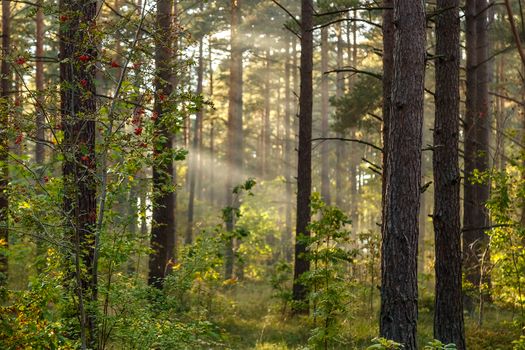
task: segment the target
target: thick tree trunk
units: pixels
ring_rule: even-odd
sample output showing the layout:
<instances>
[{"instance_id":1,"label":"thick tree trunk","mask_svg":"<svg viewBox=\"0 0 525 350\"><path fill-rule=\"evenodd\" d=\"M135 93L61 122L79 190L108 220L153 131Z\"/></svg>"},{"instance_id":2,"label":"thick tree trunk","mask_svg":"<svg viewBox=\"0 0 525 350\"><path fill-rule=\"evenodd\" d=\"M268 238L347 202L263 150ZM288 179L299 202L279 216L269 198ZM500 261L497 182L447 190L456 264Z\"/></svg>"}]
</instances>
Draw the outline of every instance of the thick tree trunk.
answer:
<instances>
[{"instance_id":1,"label":"thick tree trunk","mask_svg":"<svg viewBox=\"0 0 525 350\"><path fill-rule=\"evenodd\" d=\"M298 164L297 189L296 226L295 259L293 289L293 301L305 301L307 297L307 288L299 280L302 275L310 269L310 262L305 255L307 246L305 242L301 240L301 236L309 237L310 233L307 227L311 218L311 210L310 206L311 188L312 179L311 174L311 149L312 127L312 81L313 59L313 37L312 33L313 21L313 0L301 0L301 35L300 94ZM306 308L295 310L298 312L308 312L307 306Z\"/></svg>"},{"instance_id":2,"label":"thick tree trunk","mask_svg":"<svg viewBox=\"0 0 525 350\"><path fill-rule=\"evenodd\" d=\"M1 99L0 103L2 107L0 117L0 190L0 243L0 249L7 249L9 240L8 225L8 213L9 209L8 188L9 175L8 164L9 142L8 136L9 114L9 92L11 85L11 71L7 58L10 53L10 1L2 0L2 38L1 87L0 95ZM6 254L0 252L0 286L7 284L8 268L8 259Z\"/></svg>"},{"instance_id":3,"label":"thick tree trunk","mask_svg":"<svg viewBox=\"0 0 525 350\"><path fill-rule=\"evenodd\" d=\"M434 337L446 344L454 342L459 350L465 349L462 294L460 200L460 188L461 180L459 168L459 74L461 57L459 48L460 36L459 0L437 0L437 11L443 11L436 19L436 67L435 114L433 163L434 183L434 207L433 220L435 236L435 269L436 275L434 329Z\"/></svg>"},{"instance_id":4,"label":"thick tree trunk","mask_svg":"<svg viewBox=\"0 0 525 350\"><path fill-rule=\"evenodd\" d=\"M321 109L321 137L324 138L328 137L329 120L329 102L328 79L328 75L324 73L328 72L328 30L326 27L321 29ZM322 142L321 147L321 196L324 202L329 205L331 204L330 189L329 166L329 142Z\"/></svg>"},{"instance_id":5,"label":"thick tree trunk","mask_svg":"<svg viewBox=\"0 0 525 350\"><path fill-rule=\"evenodd\" d=\"M175 258L176 246L175 203L175 193L171 190L165 191L165 186L172 187L174 180L174 170L172 157L166 157L153 165L153 192L154 196L152 214L151 240L150 245L154 252L150 254L148 284L161 289L164 278L169 273L171 261ZM173 136L168 129L169 125L165 124L166 112L163 106L162 99L169 97L172 92L172 60L173 56L171 44L175 39L172 35L172 0L157 0L157 10L156 19L157 33L155 45L155 61L157 78L155 85L156 92L155 97L154 111L158 117L155 122L154 146L156 150L161 149L171 150L173 144Z\"/></svg>"},{"instance_id":6,"label":"thick tree trunk","mask_svg":"<svg viewBox=\"0 0 525 350\"><path fill-rule=\"evenodd\" d=\"M426 22L424 4L417 0L396 0L394 4L395 31L394 50L394 73L392 83L392 89L386 165L386 186L384 202L384 226L382 250L382 267L380 335L401 343L409 350L417 348L416 335L418 290L417 289L417 251L419 228L419 214L421 179L421 161L422 127L424 104L424 88L426 44Z\"/></svg>"},{"instance_id":7,"label":"thick tree trunk","mask_svg":"<svg viewBox=\"0 0 525 350\"><path fill-rule=\"evenodd\" d=\"M228 172L226 188L226 202L228 207L237 208L239 205L237 196L233 196L232 190L241 180L241 176L243 165L243 126L242 113L243 103L242 99L243 83L242 40L241 42L239 27L241 20L241 0L231 0L231 49L229 87L228 130ZM234 239L230 237L226 243L225 260L225 278L228 279L232 278L234 265ZM234 215L230 215L231 217L226 224L227 231L232 232L235 224L235 219Z\"/></svg>"},{"instance_id":8,"label":"thick tree trunk","mask_svg":"<svg viewBox=\"0 0 525 350\"><path fill-rule=\"evenodd\" d=\"M198 158L202 157L200 145L201 145L201 129L203 114L202 108L196 114L196 118L194 123L193 142L192 151L190 155L190 163L189 174L190 178L189 195L187 218L187 223L185 240L185 244L191 244L193 240L194 210L194 203L196 187L196 180L198 168ZM199 45L199 53L197 79L197 96L203 93L203 77L204 71L203 48L203 38L200 38Z\"/></svg>"},{"instance_id":9,"label":"thick tree trunk","mask_svg":"<svg viewBox=\"0 0 525 350\"><path fill-rule=\"evenodd\" d=\"M97 54L96 44L87 39L89 32L95 29L96 3L88 0L77 1L63 0L60 4L60 13L66 15L68 20L60 23L60 47L61 113L64 136L62 147L64 154L63 170L64 186L64 211L67 215L66 224L69 228L71 241L74 248L76 288L79 306L79 315L83 347L93 347L96 341L95 306L87 307L86 302L97 303L97 277L92 274L96 270L93 264L95 251L94 242L96 219L96 175L95 142L95 117L96 109L95 66L90 63L96 60ZM87 30L79 28L86 26Z\"/></svg>"},{"instance_id":10,"label":"thick tree trunk","mask_svg":"<svg viewBox=\"0 0 525 350\"><path fill-rule=\"evenodd\" d=\"M473 183L472 178L475 171L483 172L488 169L489 145L489 137L490 127L489 120L488 77L487 6L487 0L478 1L468 0L466 7L467 82L466 113L464 128L465 139L464 146L464 157L465 161L464 178L463 247L463 256L464 272L467 280L472 286L474 292L478 292L482 281L482 265L487 262L483 257L487 248L488 238L485 232L489 223L488 213L484 205L489 197L489 183ZM465 306L471 313L474 308L472 296L467 295L465 299Z\"/></svg>"}]
</instances>

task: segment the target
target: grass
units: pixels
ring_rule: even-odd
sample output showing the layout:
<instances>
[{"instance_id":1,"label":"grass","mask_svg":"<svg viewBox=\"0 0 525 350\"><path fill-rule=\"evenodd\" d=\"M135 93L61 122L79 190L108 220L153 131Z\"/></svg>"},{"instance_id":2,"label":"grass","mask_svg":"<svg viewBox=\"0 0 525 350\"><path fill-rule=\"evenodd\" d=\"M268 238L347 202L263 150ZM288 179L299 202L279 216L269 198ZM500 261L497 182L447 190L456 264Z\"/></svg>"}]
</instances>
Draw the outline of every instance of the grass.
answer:
<instances>
[{"instance_id":1,"label":"grass","mask_svg":"<svg viewBox=\"0 0 525 350\"><path fill-rule=\"evenodd\" d=\"M216 322L228 335L226 340L230 349L249 350L292 350L307 349L308 340L311 321L304 317L298 319L292 318L281 312L281 306L278 301L272 298L272 290L267 284L260 282L243 282L226 292L226 299L229 306L223 309L221 313L216 316ZM512 323L512 316L510 312L491 306L485 312L485 321L481 329L477 324L477 320L466 316L465 322L466 328L467 346L468 350L512 350L512 341L519 338L519 332ZM331 349L365 349L371 344L371 340L378 334L378 326L377 315L379 308L378 294L374 299L372 312L368 302L360 302L360 300L369 300L362 289L355 292L356 297L351 313L341 329L341 336L347 343L331 347ZM433 318L431 297L422 298L419 316L418 331L420 347L432 340L433 325Z\"/></svg>"}]
</instances>

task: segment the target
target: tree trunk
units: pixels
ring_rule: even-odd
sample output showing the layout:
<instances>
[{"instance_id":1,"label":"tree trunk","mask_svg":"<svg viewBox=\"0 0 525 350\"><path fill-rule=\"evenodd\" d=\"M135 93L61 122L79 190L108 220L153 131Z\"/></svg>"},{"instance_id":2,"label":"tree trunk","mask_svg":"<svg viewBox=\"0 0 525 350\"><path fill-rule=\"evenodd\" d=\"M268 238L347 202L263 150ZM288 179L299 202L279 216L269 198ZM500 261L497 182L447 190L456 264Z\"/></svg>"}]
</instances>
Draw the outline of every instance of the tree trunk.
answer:
<instances>
[{"instance_id":1,"label":"tree trunk","mask_svg":"<svg viewBox=\"0 0 525 350\"><path fill-rule=\"evenodd\" d=\"M467 0L466 14L467 80L466 113L464 128L465 139L464 146L464 178L463 247L463 257L464 271L467 280L472 286L474 292L480 291L482 258L488 243L488 238L484 231L489 223L488 212L484 206L489 197L489 183L472 183L472 178L474 171L485 172L488 168L489 146L488 142L490 129L488 103L488 70L487 15L486 10L488 1L484 0L477 1ZM465 306L471 313L474 308L472 296L467 295L465 299Z\"/></svg>"},{"instance_id":2,"label":"tree trunk","mask_svg":"<svg viewBox=\"0 0 525 350\"><path fill-rule=\"evenodd\" d=\"M8 190L9 172L8 165L9 141L8 136L9 114L9 92L11 85L11 72L9 62L6 60L10 53L10 1L2 0L2 51L1 72L2 76L1 83L1 98L2 110L0 116L0 125L1 129L0 148L0 221L0 248L7 249L9 240L8 225L8 217L9 207ZM6 254L0 252L0 286L7 284L8 268L8 259Z\"/></svg>"},{"instance_id":3,"label":"tree trunk","mask_svg":"<svg viewBox=\"0 0 525 350\"><path fill-rule=\"evenodd\" d=\"M426 23L424 3L416 0L396 0L394 4L395 31L394 50L394 73L392 81L392 89L386 165L386 186L384 202L384 226L382 250L382 271L381 296L380 335L403 344L409 350L417 348L416 340L417 308L418 291L417 286L417 251L419 228L419 208L420 204L422 125L424 108L424 88L426 44Z\"/></svg>"},{"instance_id":4,"label":"tree trunk","mask_svg":"<svg viewBox=\"0 0 525 350\"><path fill-rule=\"evenodd\" d=\"M35 81L37 93L37 98L38 104L36 107L37 111L36 116L36 134L35 157L36 164L42 165L44 163L45 155L44 141L45 137L44 130L44 113L43 109L44 95L44 68L43 64L44 48L43 49L44 41L44 32L45 28L44 23L44 15L42 7L38 7L36 15L36 41L35 45L36 49L36 70ZM40 5L43 5L41 1Z\"/></svg>"},{"instance_id":5,"label":"tree trunk","mask_svg":"<svg viewBox=\"0 0 525 350\"><path fill-rule=\"evenodd\" d=\"M96 109L95 66L90 63L97 59L97 45L87 38L90 30L95 30L96 3L88 0L77 1L63 0L60 4L60 13L66 15L68 19L60 24L60 49L61 113L64 136L62 147L64 153L63 170L64 192L64 212L67 213L66 224L69 230L75 258L73 265L75 266L76 290L78 301L82 343L82 347L93 347L96 340L95 304L88 308L86 302L97 303L97 276L93 275L95 246L94 242L96 219L96 175L95 142L95 117ZM87 30L80 30L81 26L87 26Z\"/></svg>"},{"instance_id":6,"label":"tree trunk","mask_svg":"<svg viewBox=\"0 0 525 350\"><path fill-rule=\"evenodd\" d=\"M150 254L148 284L158 288L162 287L163 280L169 272L171 261L175 258L176 244L175 205L175 195L172 189L165 190L166 185L172 187L174 179L174 170L172 157L163 157L162 160L156 162L153 167L153 193L154 197L152 209L151 246L154 252ZM172 13L172 0L157 0L156 26L160 34L156 39L155 46L155 61L157 78L155 84L155 95L154 112L158 117L155 122L154 150L170 150L173 145L173 137L165 122L166 116L162 101L162 96L169 97L172 92L172 70L171 63L173 55L171 44L174 40L172 33L171 17Z\"/></svg>"},{"instance_id":7,"label":"tree trunk","mask_svg":"<svg viewBox=\"0 0 525 350\"><path fill-rule=\"evenodd\" d=\"M228 130L228 172L226 188L226 205L232 208L237 208L239 204L237 196L233 196L232 190L238 183L241 179L243 156L243 129L242 110L243 106L242 95L243 86L242 73L243 68L242 55L242 41L240 37L239 27L241 19L241 9L240 11L241 0L231 0L231 49L229 87ZM233 277L234 257L234 238L229 238L226 243L225 260L225 278L229 279ZM227 220L226 227L228 232L232 232L235 224L235 219L234 215L230 215L230 220Z\"/></svg>"},{"instance_id":8,"label":"tree trunk","mask_svg":"<svg viewBox=\"0 0 525 350\"><path fill-rule=\"evenodd\" d=\"M338 208L342 209L344 195L343 186L343 170L342 163L345 158L344 155L344 141L336 141L336 163L335 178L336 196L335 203ZM340 22L337 25L337 68L341 69L344 64L343 60L344 48L342 36L342 28ZM344 74L341 72L337 72L336 93L336 98L339 99L343 96L344 92L345 82ZM338 132L337 136L343 138L344 136L343 132ZM354 201L354 198L350 199Z\"/></svg>"},{"instance_id":9,"label":"tree trunk","mask_svg":"<svg viewBox=\"0 0 525 350\"><path fill-rule=\"evenodd\" d=\"M328 137L329 120L329 103L328 80L328 75L324 73L328 72L328 29L325 27L321 29L321 107L321 137L324 138ZM329 166L329 142L322 142L321 147L321 196L324 202L329 205L331 204L330 189Z\"/></svg>"},{"instance_id":10,"label":"tree trunk","mask_svg":"<svg viewBox=\"0 0 525 350\"><path fill-rule=\"evenodd\" d=\"M269 166L270 153L271 145L271 127L270 123L271 101L270 102L271 94L271 83L270 72L271 74L270 65L270 51L269 48L266 52L265 68L264 99L264 107L263 122L262 137L261 141L262 145L261 147L262 155L262 171L261 175L263 179L269 178L268 172Z\"/></svg>"},{"instance_id":11,"label":"tree trunk","mask_svg":"<svg viewBox=\"0 0 525 350\"><path fill-rule=\"evenodd\" d=\"M437 0L437 11L442 13L436 18L436 67L435 114L433 163L434 183L434 207L433 220L435 236L435 271L436 275L435 296L434 337L446 344L454 342L459 350L465 350L462 293L460 202L460 186L461 180L459 168L459 99L460 37L459 0Z\"/></svg>"},{"instance_id":12,"label":"tree trunk","mask_svg":"<svg viewBox=\"0 0 525 350\"><path fill-rule=\"evenodd\" d=\"M289 35L287 38L287 48L285 64L285 117L284 124L285 134L284 139L285 145L284 149L285 189L286 193L285 216L285 231L283 237L283 254L285 261L290 262L291 263L293 255L291 247L292 243L292 166L291 162L292 150L291 132L292 126L291 120L292 116L291 101L291 68L290 58L291 52L290 48L293 42Z\"/></svg>"},{"instance_id":13,"label":"tree trunk","mask_svg":"<svg viewBox=\"0 0 525 350\"><path fill-rule=\"evenodd\" d=\"M194 127L192 153L190 156L189 172L190 180L189 196L187 218L188 220L186 229L185 244L191 244L193 240L194 210L194 204L196 185L196 177L198 169L198 158L202 157L200 148L201 142L201 128L203 113L202 108L196 113L196 117L194 123ZM199 52L197 80L197 89L196 94L201 95L203 91L203 75L204 71L203 50L203 39L201 36L199 43Z\"/></svg>"},{"instance_id":14,"label":"tree trunk","mask_svg":"<svg viewBox=\"0 0 525 350\"><path fill-rule=\"evenodd\" d=\"M312 127L312 81L313 59L313 37L312 33L314 8L313 10L313 0L301 0L301 53L300 74L299 129L298 164L297 189L296 226L295 258L293 288L293 300L297 302L304 302L307 298L307 288L299 280L302 275L310 270L310 262L305 255L307 246L305 242L301 240L301 237L309 237L310 233L307 227L310 221L311 217L310 199L311 195L311 149ZM308 312L308 308L298 306L295 312Z\"/></svg>"}]
</instances>

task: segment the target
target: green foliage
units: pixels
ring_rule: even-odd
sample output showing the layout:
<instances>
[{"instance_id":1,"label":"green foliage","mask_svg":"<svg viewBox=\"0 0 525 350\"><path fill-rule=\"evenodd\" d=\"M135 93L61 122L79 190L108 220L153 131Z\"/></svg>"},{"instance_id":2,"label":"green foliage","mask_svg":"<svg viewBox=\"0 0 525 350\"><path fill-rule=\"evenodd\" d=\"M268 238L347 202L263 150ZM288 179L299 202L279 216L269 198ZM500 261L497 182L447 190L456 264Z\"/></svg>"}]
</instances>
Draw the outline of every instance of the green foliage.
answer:
<instances>
[{"instance_id":1,"label":"green foliage","mask_svg":"<svg viewBox=\"0 0 525 350\"><path fill-rule=\"evenodd\" d=\"M366 129L370 128L374 121L367 114L374 113L381 106L382 92L382 81L373 75L363 74L359 75L355 84L350 93L338 98L332 98L331 103L336 108L334 129L341 131L353 127L359 126Z\"/></svg>"},{"instance_id":2,"label":"green foliage","mask_svg":"<svg viewBox=\"0 0 525 350\"><path fill-rule=\"evenodd\" d=\"M381 337L377 337L372 340L374 344L368 347L367 346L367 350L391 350L402 349L403 345L392 340L386 339Z\"/></svg>"},{"instance_id":3,"label":"green foliage","mask_svg":"<svg viewBox=\"0 0 525 350\"><path fill-rule=\"evenodd\" d=\"M63 290L56 280L48 279L36 280L30 284L28 290L18 291L7 291L8 302L0 307L0 341L3 349L62 349L75 349L79 345L77 340L71 338L71 328L66 319L61 318L60 306L65 304L61 299Z\"/></svg>"},{"instance_id":4,"label":"green foliage","mask_svg":"<svg viewBox=\"0 0 525 350\"><path fill-rule=\"evenodd\" d=\"M309 227L311 238L307 239L308 247L307 256L312 265L311 270L303 275L302 282L308 287L310 304L312 304L314 325L308 342L316 349L328 349L330 344L344 342L340 329L341 322L348 317L349 309L348 304L352 301L352 296L349 292L350 281L346 278L348 266L356 255L356 251L350 247L349 232L345 227L351 223L349 219L338 207L328 206L320 199L319 193L313 193L311 203L313 217L317 216L317 219L312 221Z\"/></svg>"}]
</instances>

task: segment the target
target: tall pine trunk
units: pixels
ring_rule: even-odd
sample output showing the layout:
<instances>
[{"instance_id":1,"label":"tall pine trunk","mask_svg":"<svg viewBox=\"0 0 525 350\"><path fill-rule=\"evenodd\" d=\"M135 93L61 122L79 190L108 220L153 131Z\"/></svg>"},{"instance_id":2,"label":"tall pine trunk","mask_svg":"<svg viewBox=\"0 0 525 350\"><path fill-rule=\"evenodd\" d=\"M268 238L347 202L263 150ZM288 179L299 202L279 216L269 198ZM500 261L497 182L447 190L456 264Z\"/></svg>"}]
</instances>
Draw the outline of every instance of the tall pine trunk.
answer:
<instances>
[{"instance_id":1,"label":"tall pine trunk","mask_svg":"<svg viewBox=\"0 0 525 350\"><path fill-rule=\"evenodd\" d=\"M151 248L154 252L150 254L148 284L161 289L164 278L169 273L170 263L175 257L176 243L175 208L175 194L171 189L165 190L166 185L172 187L174 179L174 170L172 157L163 157L153 165L153 192L154 196L152 212ZM172 92L172 60L173 56L171 43L176 39L172 37L172 0L157 0L155 47L155 63L157 78L155 84L155 95L154 112L157 116L155 123L154 150L170 150L173 145L173 137L165 120L167 116L162 100L169 97Z\"/></svg>"},{"instance_id":2,"label":"tall pine trunk","mask_svg":"<svg viewBox=\"0 0 525 350\"><path fill-rule=\"evenodd\" d=\"M201 128L203 116L203 111L201 110L197 111L194 126L192 151L190 155L190 166L189 170L190 174L189 195L187 217L188 220L186 229L185 244L191 244L193 240L194 210L194 204L196 188L196 183L197 171L200 171L198 164L200 158L202 157L201 152ZM203 48L203 38L201 37L199 41L199 53L197 79L197 96L203 93L203 77L204 71Z\"/></svg>"},{"instance_id":3,"label":"tall pine trunk","mask_svg":"<svg viewBox=\"0 0 525 350\"><path fill-rule=\"evenodd\" d=\"M436 67L435 114L433 163L434 183L434 207L433 220L435 236L435 267L436 275L434 329L434 337L446 344L454 342L459 350L465 350L462 294L460 200L460 188L461 180L459 168L459 105L460 33L459 0L438 0L438 10L440 14L436 19Z\"/></svg>"},{"instance_id":4,"label":"tall pine trunk","mask_svg":"<svg viewBox=\"0 0 525 350\"><path fill-rule=\"evenodd\" d=\"M68 18L60 24L60 51L61 113L64 136L62 147L64 153L63 170L64 192L63 204L66 215L66 225L74 251L75 260L72 264L76 281L76 292L78 300L82 343L82 347L93 347L96 341L95 305L88 306L88 302L97 303L97 276L93 275L94 269L96 210L95 114L96 110L95 66L90 63L97 59L97 45L88 39L91 31L95 30L96 3L88 0L77 1L69 0L61 0L59 12Z\"/></svg>"},{"instance_id":5,"label":"tall pine trunk","mask_svg":"<svg viewBox=\"0 0 525 350\"><path fill-rule=\"evenodd\" d=\"M465 140L464 145L464 200L463 223L463 262L466 279L472 287L470 292L465 299L465 306L471 313L474 309L474 296L480 293L483 284L482 277L483 264L489 262L484 258L488 245L488 236L484 233L490 223L485 203L489 197L489 183L473 182L472 177L476 171L483 172L488 169L489 151L488 147L490 129L489 118L488 75L487 0L478 1L468 0L466 6L466 39L467 61L467 76L466 115L464 125Z\"/></svg>"},{"instance_id":6,"label":"tall pine trunk","mask_svg":"<svg viewBox=\"0 0 525 350\"><path fill-rule=\"evenodd\" d=\"M313 0L301 0L301 44L300 77L299 126L298 167L297 184L296 229L295 256L293 288L293 300L297 302L304 302L307 298L308 291L306 287L300 280L301 276L310 269L310 263L307 257L305 256L307 245L300 237L309 237L310 233L307 227L311 218L311 210L310 206L311 188L312 179L311 174L311 152L312 124L312 81L313 59L313 37L312 33L314 8L313 10ZM299 305L295 312L308 312L307 306L301 309Z\"/></svg>"},{"instance_id":7,"label":"tall pine trunk","mask_svg":"<svg viewBox=\"0 0 525 350\"><path fill-rule=\"evenodd\" d=\"M226 205L232 208L237 208L239 204L237 196L233 196L232 190L238 183L241 179L243 160L243 129L242 110L243 106L242 95L243 86L242 73L243 68L242 55L242 45L239 28L241 16L240 0L231 0L231 49L230 66L229 89L228 126L228 172L226 188ZM225 278L229 279L233 277L234 260L234 238L227 238L225 256ZM228 232L232 232L235 224L235 215L229 215L226 226Z\"/></svg>"},{"instance_id":8,"label":"tall pine trunk","mask_svg":"<svg viewBox=\"0 0 525 350\"><path fill-rule=\"evenodd\" d=\"M409 350L416 349L417 301L418 297L417 280L417 251L419 228L419 214L421 182L421 161L422 127L424 104L424 88L426 44L426 22L424 4L417 0L396 0L394 4L394 16L396 23L394 34L394 60L387 153L386 170L386 186L383 213L384 221L383 226L381 300L380 336L402 343Z\"/></svg>"},{"instance_id":9,"label":"tall pine trunk","mask_svg":"<svg viewBox=\"0 0 525 350\"><path fill-rule=\"evenodd\" d=\"M7 190L9 178L8 162L9 144L8 134L9 116L9 97L11 82L11 71L7 58L10 53L10 1L2 0L2 51L1 74L2 74L0 95L1 99L0 104L1 109L0 114L0 173L0 242L1 240L0 249L7 249L9 240L8 225L8 215L9 207L8 190ZM0 252L0 286L7 284L8 268L8 259L7 254Z\"/></svg>"},{"instance_id":10,"label":"tall pine trunk","mask_svg":"<svg viewBox=\"0 0 525 350\"><path fill-rule=\"evenodd\" d=\"M328 75L324 73L328 72L328 29L325 27L321 29L321 138L328 138L329 118L329 102L328 79ZM329 166L329 143L322 141L321 148L321 195L324 202L329 205L331 204L330 189Z\"/></svg>"}]
</instances>

